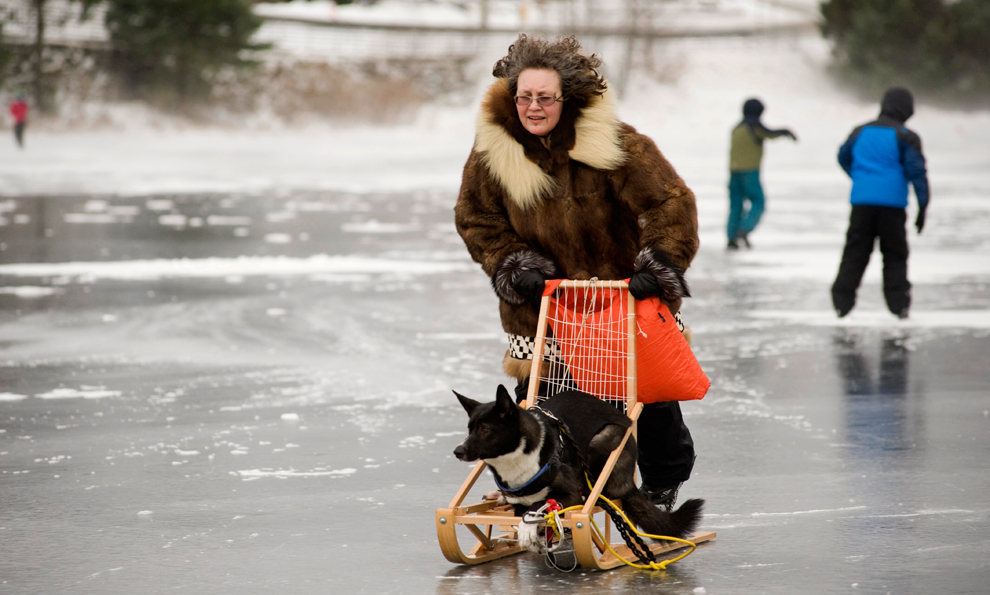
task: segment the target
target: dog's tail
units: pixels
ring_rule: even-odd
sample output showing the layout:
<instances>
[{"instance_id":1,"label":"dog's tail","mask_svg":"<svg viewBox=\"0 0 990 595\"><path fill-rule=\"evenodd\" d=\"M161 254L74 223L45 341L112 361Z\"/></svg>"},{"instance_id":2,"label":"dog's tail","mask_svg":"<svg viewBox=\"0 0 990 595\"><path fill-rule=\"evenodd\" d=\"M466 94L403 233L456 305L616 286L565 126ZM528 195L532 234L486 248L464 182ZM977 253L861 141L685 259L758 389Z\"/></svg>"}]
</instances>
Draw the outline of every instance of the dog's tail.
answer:
<instances>
[{"instance_id":1,"label":"dog's tail","mask_svg":"<svg viewBox=\"0 0 990 595\"><path fill-rule=\"evenodd\" d=\"M669 513L661 510L639 491L635 489L622 498L623 508L630 520L634 523L644 532L649 534L682 538L691 534L697 526L702 516L702 511L704 503L704 499L692 499L685 501L675 512Z\"/></svg>"}]
</instances>

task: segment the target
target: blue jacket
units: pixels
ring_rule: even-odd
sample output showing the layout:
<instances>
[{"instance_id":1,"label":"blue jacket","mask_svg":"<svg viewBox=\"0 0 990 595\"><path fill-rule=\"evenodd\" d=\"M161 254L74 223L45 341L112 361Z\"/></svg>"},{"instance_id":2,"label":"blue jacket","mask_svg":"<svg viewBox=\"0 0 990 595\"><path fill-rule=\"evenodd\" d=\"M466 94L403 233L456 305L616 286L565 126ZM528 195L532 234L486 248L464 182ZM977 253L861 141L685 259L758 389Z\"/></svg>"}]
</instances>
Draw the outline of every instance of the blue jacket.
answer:
<instances>
[{"instance_id":1,"label":"blue jacket","mask_svg":"<svg viewBox=\"0 0 990 595\"><path fill-rule=\"evenodd\" d=\"M902 124L907 118L901 118L884 110L876 121L856 127L838 152L838 162L853 181L850 202L854 205L867 205L906 208L908 203L908 181L912 183L920 208L926 208L929 198L929 189L925 159L922 151L920 137Z\"/></svg>"}]
</instances>

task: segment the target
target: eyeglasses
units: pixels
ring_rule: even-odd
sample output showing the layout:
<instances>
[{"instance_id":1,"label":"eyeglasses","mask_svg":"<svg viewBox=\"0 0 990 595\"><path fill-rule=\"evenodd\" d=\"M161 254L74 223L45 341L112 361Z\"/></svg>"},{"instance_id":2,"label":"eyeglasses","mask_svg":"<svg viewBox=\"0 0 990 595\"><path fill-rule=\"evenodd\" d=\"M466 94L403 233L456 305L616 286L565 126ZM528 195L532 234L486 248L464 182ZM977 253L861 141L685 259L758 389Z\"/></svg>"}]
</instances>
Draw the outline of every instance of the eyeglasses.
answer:
<instances>
[{"instance_id":1,"label":"eyeglasses","mask_svg":"<svg viewBox=\"0 0 990 595\"><path fill-rule=\"evenodd\" d=\"M516 96L514 99L516 105L522 107L528 107L535 100L539 106L546 108L551 106L556 102L563 101L562 97L558 98L550 96L541 96L537 97L525 96Z\"/></svg>"}]
</instances>

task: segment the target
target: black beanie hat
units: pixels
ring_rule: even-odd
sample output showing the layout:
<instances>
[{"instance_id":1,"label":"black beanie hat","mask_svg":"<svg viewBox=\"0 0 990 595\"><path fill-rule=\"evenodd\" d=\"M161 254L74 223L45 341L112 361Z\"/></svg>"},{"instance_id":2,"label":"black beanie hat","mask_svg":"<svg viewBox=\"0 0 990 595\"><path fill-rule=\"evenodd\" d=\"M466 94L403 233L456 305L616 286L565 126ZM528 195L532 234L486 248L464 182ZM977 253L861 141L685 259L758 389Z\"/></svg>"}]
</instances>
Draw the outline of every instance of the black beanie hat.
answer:
<instances>
[{"instance_id":1,"label":"black beanie hat","mask_svg":"<svg viewBox=\"0 0 990 595\"><path fill-rule=\"evenodd\" d=\"M746 100L743 106L743 116L760 116L764 110L764 106L762 102L754 97Z\"/></svg>"},{"instance_id":2,"label":"black beanie hat","mask_svg":"<svg viewBox=\"0 0 990 595\"><path fill-rule=\"evenodd\" d=\"M900 87L895 87L887 90L884 95L881 104L881 115L886 115L902 123L906 122L913 114L914 110L913 105L913 97L908 89Z\"/></svg>"}]
</instances>

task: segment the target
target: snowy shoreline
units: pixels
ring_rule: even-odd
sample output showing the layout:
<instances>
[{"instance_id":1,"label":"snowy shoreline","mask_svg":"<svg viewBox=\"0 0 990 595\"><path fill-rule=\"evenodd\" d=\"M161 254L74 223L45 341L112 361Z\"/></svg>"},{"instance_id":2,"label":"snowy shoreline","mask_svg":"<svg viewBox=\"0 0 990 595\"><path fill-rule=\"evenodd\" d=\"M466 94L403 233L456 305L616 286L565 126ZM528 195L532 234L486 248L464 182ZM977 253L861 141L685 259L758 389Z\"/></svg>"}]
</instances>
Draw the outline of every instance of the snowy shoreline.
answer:
<instances>
[{"instance_id":1,"label":"snowy shoreline","mask_svg":"<svg viewBox=\"0 0 990 595\"><path fill-rule=\"evenodd\" d=\"M120 106L120 126L113 129L52 131L28 129L25 150L18 150L12 142L0 142L0 197L107 195L125 196L206 192L284 192L296 190L332 190L359 192L434 190L456 192L462 167L472 145L477 105L488 81L476 87L473 98L423 106L414 122L399 126L316 124L298 129L269 122L247 121L244 129L212 127L191 128L161 127L134 106ZM830 49L825 41L812 35L786 39L683 40L666 45L667 60L680 71L675 81L656 82L643 75L634 76L619 97L619 116L652 138L696 193L721 191L727 179L728 130L736 123L743 99L758 95L768 107L763 119L773 126L788 125L798 133L799 143L773 142L767 147L763 174L768 185L824 184L844 188L847 179L835 162L835 152L853 126L875 118L878 102L864 102L839 86L827 73ZM990 191L990 112L947 111L920 103L909 125L923 138L936 201L940 198L940 179L958 180L978 193Z\"/></svg>"}]
</instances>

